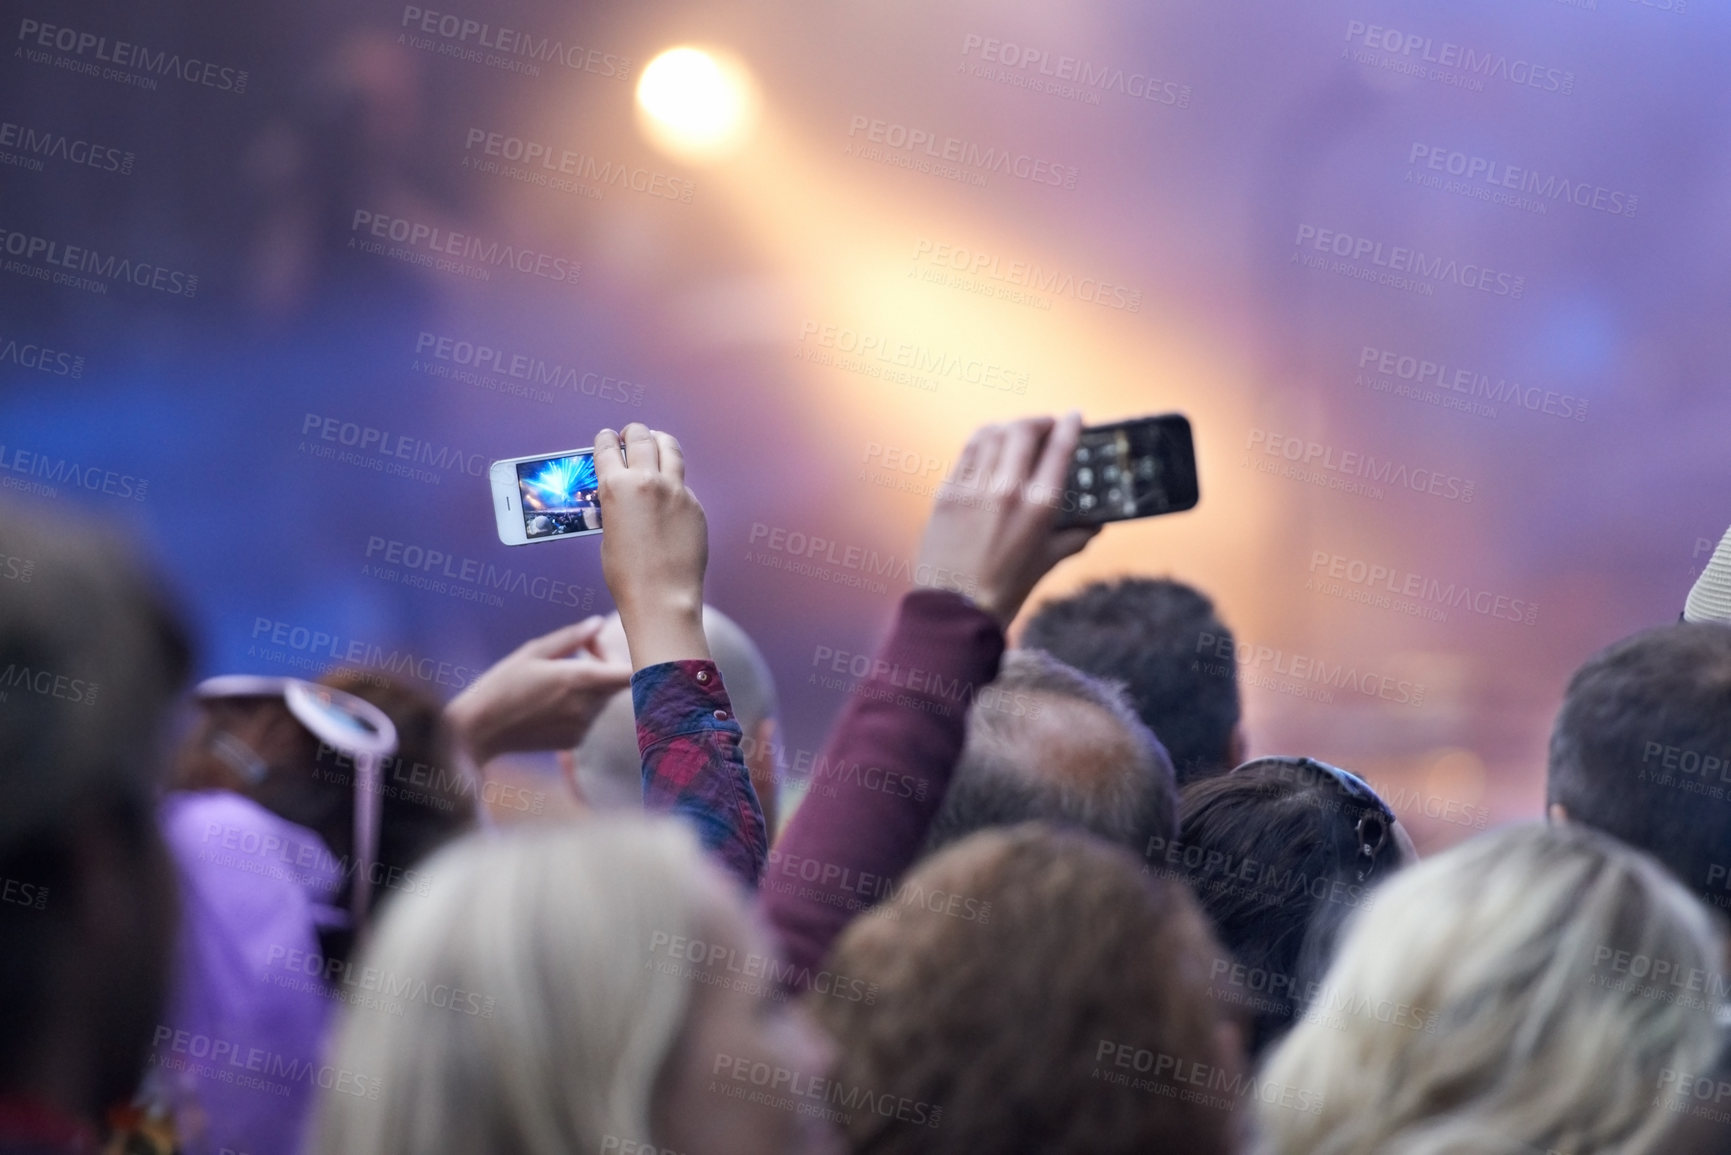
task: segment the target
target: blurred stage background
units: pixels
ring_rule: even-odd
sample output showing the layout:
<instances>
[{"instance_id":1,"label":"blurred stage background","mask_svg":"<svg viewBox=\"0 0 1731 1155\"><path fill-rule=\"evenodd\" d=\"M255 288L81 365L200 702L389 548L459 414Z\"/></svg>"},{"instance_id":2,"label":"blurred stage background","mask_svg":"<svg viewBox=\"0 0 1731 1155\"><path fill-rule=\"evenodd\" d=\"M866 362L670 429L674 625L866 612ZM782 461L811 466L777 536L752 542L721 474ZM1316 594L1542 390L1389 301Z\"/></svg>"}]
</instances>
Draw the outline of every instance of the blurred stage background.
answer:
<instances>
[{"instance_id":1,"label":"blurred stage background","mask_svg":"<svg viewBox=\"0 0 1731 1155\"><path fill-rule=\"evenodd\" d=\"M781 681L788 760L815 748L847 692L834 655L869 653L905 578L932 488L975 423L1076 406L1093 422L1179 409L1195 422L1204 501L1194 513L1113 527L1035 596L1122 571L1175 575L1212 593L1241 640L1252 751L1310 753L1367 773L1432 849L1540 809L1544 742L1568 672L1597 647L1670 619L1731 514L1724 478L1731 176L1724 69L1731 20L1699 0L1370 0L1232 3L558 3L482 0L253 6L6 0L0 126L0 480L7 496L50 511L88 509L139 537L174 584L202 635L204 672L308 672L337 654L413 672L442 696L521 640L608 604L592 539L507 550L489 517L486 461L589 444L597 427L641 419L680 436L711 523L710 597L760 639ZM718 159L671 154L646 136L636 93L646 62L681 44L739 62L757 98ZM466 250L462 268L439 267L436 246ZM700 93L688 117L727 111Z\"/></svg>"}]
</instances>

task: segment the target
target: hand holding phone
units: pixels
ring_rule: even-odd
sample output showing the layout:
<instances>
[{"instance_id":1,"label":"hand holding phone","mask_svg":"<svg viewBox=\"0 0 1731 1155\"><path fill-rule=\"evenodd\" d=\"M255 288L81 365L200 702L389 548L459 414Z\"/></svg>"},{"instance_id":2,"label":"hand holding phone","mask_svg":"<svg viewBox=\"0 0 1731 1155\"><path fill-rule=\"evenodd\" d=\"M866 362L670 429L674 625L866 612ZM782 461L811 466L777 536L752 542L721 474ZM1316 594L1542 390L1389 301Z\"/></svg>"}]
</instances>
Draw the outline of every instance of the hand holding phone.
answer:
<instances>
[{"instance_id":1,"label":"hand holding phone","mask_svg":"<svg viewBox=\"0 0 1731 1155\"><path fill-rule=\"evenodd\" d=\"M1181 414L1166 414L1082 429L1067 473L1057 525L1061 528L1095 525L1189 510L1199 502L1199 486L1191 426Z\"/></svg>"},{"instance_id":2,"label":"hand holding phone","mask_svg":"<svg viewBox=\"0 0 1731 1155\"><path fill-rule=\"evenodd\" d=\"M1092 527L1055 530L1059 509L1057 496L1073 457L1081 430L1080 415L1073 413L1056 422L1047 416L982 427L971 436L950 479L941 487L924 535L915 576L919 583L958 590L1007 627L1035 585L1058 562L1080 551L1098 530Z\"/></svg>"},{"instance_id":3,"label":"hand holding phone","mask_svg":"<svg viewBox=\"0 0 1731 1155\"><path fill-rule=\"evenodd\" d=\"M702 627L703 579L707 561L707 522L702 506L684 481L684 457L677 439L634 422L618 433L606 428L597 435L593 452L602 518L608 528L601 547L603 574L620 613L634 670L662 662L711 656Z\"/></svg>"}]
</instances>

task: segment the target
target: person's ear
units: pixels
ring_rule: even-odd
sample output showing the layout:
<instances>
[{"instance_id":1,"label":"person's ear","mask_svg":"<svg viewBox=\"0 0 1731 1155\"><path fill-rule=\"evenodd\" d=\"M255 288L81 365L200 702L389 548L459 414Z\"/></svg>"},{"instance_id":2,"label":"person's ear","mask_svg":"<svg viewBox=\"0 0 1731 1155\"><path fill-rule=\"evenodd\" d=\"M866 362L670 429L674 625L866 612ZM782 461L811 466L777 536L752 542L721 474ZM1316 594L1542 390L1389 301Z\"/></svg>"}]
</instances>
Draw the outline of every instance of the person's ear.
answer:
<instances>
[{"instance_id":1,"label":"person's ear","mask_svg":"<svg viewBox=\"0 0 1731 1155\"><path fill-rule=\"evenodd\" d=\"M556 750L556 759L562 777L575 801L585 809L590 809L581 787L578 772L578 763L575 751L567 749Z\"/></svg>"},{"instance_id":2,"label":"person's ear","mask_svg":"<svg viewBox=\"0 0 1731 1155\"><path fill-rule=\"evenodd\" d=\"M1554 802L1549 804L1547 811L1547 819L1551 825L1569 825L1571 820L1566 808L1560 803Z\"/></svg>"},{"instance_id":3,"label":"person's ear","mask_svg":"<svg viewBox=\"0 0 1731 1155\"><path fill-rule=\"evenodd\" d=\"M213 744L228 733L207 714L201 718L175 754L167 785L170 790L203 791L217 789L243 794L248 784L239 771L216 753Z\"/></svg>"},{"instance_id":4,"label":"person's ear","mask_svg":"<svg viewBox=\"0 0 1731 1155\"><path fill-rule=\"evenodd\" d=\"M1218 1056L1225 1062L1249 1065L1248 1042L1243 1025L1234 1017L1224 1014L1217 1023L1214 1030L1214 1038Z\"/></svg>"},{"instance_id":5,"label":"person's ear","mask_svg":"<svg viewBox=\"0 0 1731 1155\"><path fill-rule=\"evenodd\" d=\"M1391 836L1398 851L1400 866L1410 866L1421 860L1414 843L1404 823L1396 819L1391 826Z\"/></svg>"},{"instance_id":6,"label":"person's ear","mask_svg":"<svg viewBox=\"0 0 1731 1155\"><path fill-rule=\"evenodd\" d=\"M259 727L248 737L264 752L268 753L298 742L305 727L286 709L267 708L257 712Z\"/></svg>"},{"instance_id":7,"label":"person's ear","mask_svg":"<svg viewBox=\"0 0 1731 1155\"><path fill-rule=\"evenodd\" d=\"M1241 723L1235 725L1230 737L1227 752L1227 765L1229 769L1243 764L1247 759L1247 743Z\"/></svg>"},{"instance_id":8,"label":"person's ear","mask_svg":"<svg viewBox=\"0 0 1731 1155\"><path fill-rule=\"evenodd\" d=\"M224 728L256 761L257 777L243 776L230 788L288 819L305 824L309 818L306 808L312 795L322 793L322 778L318 777L321 752L328 756L331 752L298 721L283 702L257 702L249 709L225 721ZM337 781L346 782L353 766L341 770ZM298 763L310 752L311 760L303 766ZM335 769L335 763L323 768Z\"/></svg>"}]
</instances>

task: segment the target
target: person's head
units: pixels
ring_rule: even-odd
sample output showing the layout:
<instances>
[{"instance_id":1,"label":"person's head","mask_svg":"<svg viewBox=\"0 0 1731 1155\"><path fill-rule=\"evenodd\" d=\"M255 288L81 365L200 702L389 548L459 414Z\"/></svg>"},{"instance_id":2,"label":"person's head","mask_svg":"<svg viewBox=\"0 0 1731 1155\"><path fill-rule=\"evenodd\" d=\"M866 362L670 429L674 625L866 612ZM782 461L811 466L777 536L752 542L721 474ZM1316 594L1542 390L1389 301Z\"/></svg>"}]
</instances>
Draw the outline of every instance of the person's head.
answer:
<instances>
[{"instance_id":1,"label":"person's head","mask_svg":"<svg viewBox=\"0 0 1731 1155\"><path fill-rule=\"evenodd\" d=\"M166 995L176 902L173 874L153 816L162 767L160 729L191 664L187 639L161 597L122 550L61 512L44 522L0 504L0 799L0 1059L0 1094L36 1096L61 1110L90 1119L133 1091Z\"/></svg>"},{"instance_id":2,"label":"person's head","mask_svg":"<svg viewBox=\"0 0 1731 1155\"><path fill-rule=\"evenodd\" d=\"M1637 634L1594 655L1572 677L1550 739L1546 798L1553 817L1594 827L1654 856L1700 897L1724 913L1731 913L1731 666L1731 624L1675 624Z\"/></svg>"},{"instance_id":3,"label":"person's head","mask_svg":"<svg viewBox=\"0 0 1731 1155\"><path fill-rule=\"evenodd\" d=\"M281 679L219 678L200 685L197 721L178 752L172 786L183 791L225 790L247 797L270 812L313 832L332 857L354 873L338 899L358 919L318 928L321 954L329 960L347 960L357 931L373 910L415 879L414 867L441 844L475 823L479 786L456 761L438 702L429 694L371 671L335 668L300 690L330 689L331 718L351 718L364 728L372 722L352 712L362 711L391 733L383 738L390 752L378 757L373 849L364 864L357 848L357 756L343 729L317 730L317 716L306 713L312 699Z\"/></svg>"},{"instance_id":4,"label":"person's head","mask_svg":"<svg viewBox=\"0 0 1731 1155\"><path fill-rule=\"evenodd\" d=\"M1090 677L1039 650L1018 650L1006 654L998 676L977 695L968 713L966 743L942 803L928 831L928 853L985 828L1035 820L1076 826L1141 854L1151 838L1170 838L1176 829L1177 807L1172 765L1160 743L1139 720L1118 688Z\"/></svg>"},{"instance_id":5,"label":"person's head","mask_svg":"<svg viewBox=\"0 0 1731 1155\"><path fill-rule=\"evenodd\" d=\"M1167 579L1126 578L1092 583L1072 595L1043 603L1025 625L1019 645L1040 649L1093 676L1123 683L1138 714L1169 752L1180 786L1197 777L1223 772L1240 762L1244 747L1240 726L1241 712L1234 638L1208 597L1187 584Z\"/></svg>"},{"instance_id":6,"label":"person's head","mask_svg":"<svg viewBox=\"0 0 1731 1155\"><path fill-rule=\"evenodd\" d=\"M783 1088L823 1078L830 1060L827 1046L796 1009L778 1000L773 980L742 981L739 968L772 952L735 889L707 863L693 835L675 821L618 815L555 826L531 825L458 843L437 855L426 871L424 891L402 894L382 915L363 962L408 993L389 1007L352 1006L339 1028L329 1066L352 1074L359 1092L323 1095L312 1149L325 1155L540 1155L670 1149L689 1155L790 1155L828 1150L829 1131L771 1095L750 1099L759 1069ZM451 992L444 1000L413 992Z\"/></svg>"},{"instance_id":7,"label":"person's head","mask_svg":"<svg viewBox=\"0 0 1731 1155\"><path fill-rule=\"evenodd\" d=\"M1235 1113L1208 1096L1183 1096L1187 1084L1236 1086L1239 1062L1232 1033L1207 991L1209 962L1220 950L1183 884L1149 874L1132 854L1080 832L1035 823L978 833L920 864L897 893L846 929L826 965L839 982L869 984L874 1001L812 993L807 1001L839 1045L836 1085L844 1094L903 1105L896 1111L855 1110L844 1124L851 1151L879 1155L968 1155L987 1151L1172 1152L1201 1155L1234 1151Z\"/></svg>"},{"instance_id":8,"label":"person's head","mask_svg":"<svg viewBox=\"0 0 1731 1155\"><path fill-rule=\"evenodd\" d=\"M773 830L774 784L777 699L774 678L758 647L738 624L714 607L704 606L704 633L745 738L744 753L765 812L768 829ZM595 809L640 809L642 805L641 763L630 690L616 693L599 713L577 749L560 754L567 777L581 800ZM625 636L617 613L609 617L595 643L606 659L623 662L630 661Z\"/></svg>"},{"instance_id":9,"label":"person's head","mask_svg":"<svg viewBox=\"0 0 1731 1155\"><path fill-rule=\"evenodd\" d=\"M1587 828L1532 825L1491 831L1398 874L1349 924L1320 999L1277 1047L1263 1073L1269 1084L1304 1078L1322 1094L1321 1112L1303 1114L1263 1100L1258 1112L1270 1149L1288 1155L1322 1151L1355 1153L1587 1151L1640 1155L1661 1150L1660 1139L1676 1120L1664 1106L1680 1075L1705 1071L1719 1051L1715 986L1724 966L1714 922L1680 885L1648 857Z\"/></svg>"},{"instance_id":10,"label":"person's head","mask_svg":"<svg viewBox=\"0 0 1731 1155\"><path fill-rule=\"evenodd\" d=\"M249 797L268 810L319 835L334 856L349 857L353 850L354 790L346 763L339 781L331 780L320 765L320 740L296 718L282 692L202 697L196 698L197 719L177 750L170 785L177 790L228 790Z\"/></svg>"},{"instance_id":11,"label":"person's head","mask_svg":"<svg viewBox=\"0 0 1731 1155\"><path fill-rule=\"evenodd\" d=\"M1187 879L1238 969L1215 972L1244 979L1226 984L1221 994L1254 1014L1249 1050L1255 1055L1281 1034L1303 1008L1304 996L1331 962L1338 930L1346 915L1369 900L1372 888L1415 859L1411 841L1390 808L1357 777L1307 758L1269 757L1252 761L1227 774L1192 782L1180 792L1180 830L1175 841L1150 846L1147 858L1156 871Z\"/></svg>"}]
</instances>

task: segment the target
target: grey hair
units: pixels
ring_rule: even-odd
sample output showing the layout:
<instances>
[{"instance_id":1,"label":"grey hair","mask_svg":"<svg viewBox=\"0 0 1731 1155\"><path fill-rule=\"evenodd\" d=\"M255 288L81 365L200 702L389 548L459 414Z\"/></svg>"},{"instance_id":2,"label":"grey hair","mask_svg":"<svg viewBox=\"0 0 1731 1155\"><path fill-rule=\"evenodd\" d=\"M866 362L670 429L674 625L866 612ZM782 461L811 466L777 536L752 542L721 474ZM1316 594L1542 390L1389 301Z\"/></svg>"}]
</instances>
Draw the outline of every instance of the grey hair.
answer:
<instances>
[{"instance_id":1,"label":"grey hair","mask_svg":"<svg viewBox=\"0 0 1731 1155\"><path fill-rule=\"evenodd\" d=\"M1658 1151L1676 1118L1667 1107L1666 1080L1708 1071L1718 1049L1716 976L1722 975L1721 943L1710 915L1663 868L1642 853L1584 827L1527 825L1490 832L1392 876L1353 918L1320 994L1270 1057L1256 1102L1266 1152L1282 1155L1451 1155L1553 1151L1643 1155ZM1697 999L1657 981L1644 983L1618 959L1664 960L1678 973L1700 976L1707 991ZM1287 1087L1317 1106L1313 1111L1293 1110Z\"/></svg>"},{"instance_id":2,"label":"grey hair","mask_svg":"<svg viewBox=\"0 0 1731 1155\"><path fill-rule=\"evenodd\" d=\"M933 820L925 847L927 854L982 829L1036 820L1078 827L1143 856L1151 838L1172 839L1177 829L1177 803L1174 770L1165 749L1135 713L1121 685L1093 678L1040 650L1016 650L1006 654L998 676L978 694L968 713L966 743L940 810ZM1090 753L1101 763L1080 774L1046 763L1030 728L1041 713L1073 702L1103 713L1121 738Z\"/></svg>"},{"instance_id":3,"label":"grey hair","mask_svg":"<svg viewBox=\"0 0 1731 1155\"><path fill-rule=\"evenodd\" d=\"M690 1004L689 982L649 965L656 935L689 935L703 903L703 856L691 832L671 820L609 815L560 826L530 825L495 837L473 836L437 855L424 874L424 890L401 894L389 905L356 970L376 977L381 998L347 1008L328 1065L349 1082L321 1096L312 1151L325 1155L461 1155L504 1150L533 1155L602 1150L606 1136L648 1142L653 1089L677 1041Z\"/></svg>"}]
</instances>

